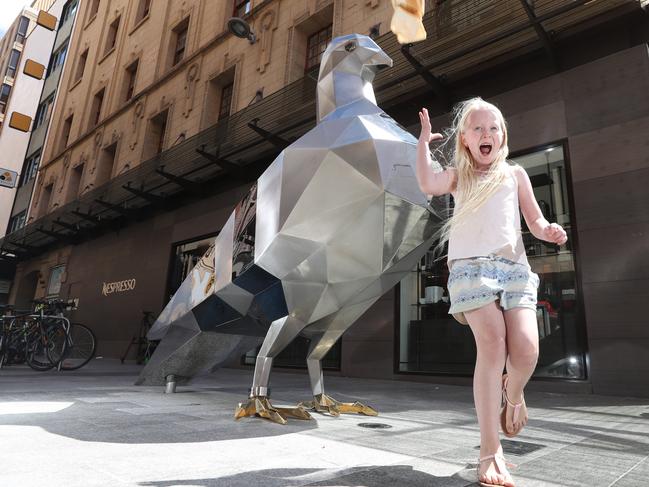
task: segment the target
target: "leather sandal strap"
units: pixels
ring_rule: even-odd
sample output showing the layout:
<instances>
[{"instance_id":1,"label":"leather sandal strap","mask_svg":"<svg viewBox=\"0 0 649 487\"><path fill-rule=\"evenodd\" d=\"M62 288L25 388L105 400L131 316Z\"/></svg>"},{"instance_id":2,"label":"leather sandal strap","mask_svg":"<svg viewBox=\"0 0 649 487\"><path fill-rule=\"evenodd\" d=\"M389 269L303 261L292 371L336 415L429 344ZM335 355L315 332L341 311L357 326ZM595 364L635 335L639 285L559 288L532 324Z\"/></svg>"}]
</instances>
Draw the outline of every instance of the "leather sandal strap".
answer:
<instances>
[{"instance_id":1,"label":"leather sandal strap","mask_svg":"<svg viewBox=\"0 0 649 487\"><path fill-rule=\"evenodd\" d=\"M516 465L510 462L506 461L505 457L501 454L493 454L478 459L479 463L481 463L493 459L499 472L504 475L509 473L507 468L515 468Z\"/></svg>"},{"instance_id":2,"label":"leather sandal strap","mask_svg":"<svg viewBox=\"0 0 649 487\"><path fill-rule=\"evenodd\" d=\"M478 459L479 463L481 463L485 461L490 460L494 458L495 458L496 454L494 454L486 456Z\"/></svg>"}]
</instances>

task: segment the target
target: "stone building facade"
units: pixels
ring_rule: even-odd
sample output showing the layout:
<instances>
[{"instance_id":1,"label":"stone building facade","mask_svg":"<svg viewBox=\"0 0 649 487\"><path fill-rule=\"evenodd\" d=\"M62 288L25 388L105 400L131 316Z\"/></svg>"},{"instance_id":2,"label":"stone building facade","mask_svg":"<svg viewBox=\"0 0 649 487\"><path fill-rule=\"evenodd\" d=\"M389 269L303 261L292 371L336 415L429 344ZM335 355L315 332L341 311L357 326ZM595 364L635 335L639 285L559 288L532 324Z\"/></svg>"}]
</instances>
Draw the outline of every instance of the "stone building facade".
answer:
<instances>
[{"instance_id":1,"label":"stone building facade","mask_svg":"<svg viewBox=\"0 0 649 487\"><path fill-rule=\"evenodd\" d=\"M531 9L514 0L451 0L427 3L428 41L402 50L387 31L392 11L389 0L264 0L215 2L203 0L91 0L81 2L52 122L26 227L3 240L2 247L15 250L20 257L11 299L23 303L35 296L55 295L79 301L73 318L88 323L97 333L101 355L119 357L138 328L142 310L159 312L207 237L217 234L234 205L283 144L313 125L313 79L318 56L331 36L355 32L373 35L395 60L395 66L375 81L379 103L399 122L417 132L417 108L428 105L438 127L448 126L451 103L477 94L500 105L509 122L512 156L529 171L549 215L570 228L570 246L556 250L529 242L528 254L536 273L543 274L543 304L538 313L543 364L533 388L648 396L649 384L630 378L649 371L649 334L642 309L649 287L646 179L649 173L645 134L649 119L649 70L647 14L641 1L539 2ZM425 289L445 286L443 269L422 261L409 280L380 299L343 338L332 366L342 374L352 376L465 383L471 379L471 337L444 314L444 300L429 300ZM234 15L245 18L257 37L253 44L227 32L227 20ZM37 226L51 235L35 237Z\"/></svg>"}]
</instances>

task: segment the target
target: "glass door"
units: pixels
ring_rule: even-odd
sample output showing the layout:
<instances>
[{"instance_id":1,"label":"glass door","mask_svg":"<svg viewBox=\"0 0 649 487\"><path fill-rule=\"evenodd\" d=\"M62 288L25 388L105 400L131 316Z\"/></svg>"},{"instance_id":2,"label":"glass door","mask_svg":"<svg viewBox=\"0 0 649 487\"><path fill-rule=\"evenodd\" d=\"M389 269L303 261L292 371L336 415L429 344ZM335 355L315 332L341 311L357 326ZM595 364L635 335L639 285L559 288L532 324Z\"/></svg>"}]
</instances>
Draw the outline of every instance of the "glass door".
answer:
<instances>
[{"instance_id":1,"label":"glass door","mask_svg":"<svg viewBox=\"0 0 649 487\"><path fill-rule=\"evenodd\" d=\"M540 340L540 356L534 376L579 379L585 378L585 343L575 265L573 217L570 210L568 177L563 145L555 145L512 158L512 162L517 163L528 172L538 204L547 220L561 224L568 232L568 242L562 246L542 242L533 237L522 218L522 236L530 266L540 277L537 311L537 323ZM475 344L469 327L458 323L448 314L447 263L445 258L435 260L431 249L399 286L399 314L397 318L399 349L398 372L463 375L472 375L475 363Z\"/></svg>"}]
</instances>

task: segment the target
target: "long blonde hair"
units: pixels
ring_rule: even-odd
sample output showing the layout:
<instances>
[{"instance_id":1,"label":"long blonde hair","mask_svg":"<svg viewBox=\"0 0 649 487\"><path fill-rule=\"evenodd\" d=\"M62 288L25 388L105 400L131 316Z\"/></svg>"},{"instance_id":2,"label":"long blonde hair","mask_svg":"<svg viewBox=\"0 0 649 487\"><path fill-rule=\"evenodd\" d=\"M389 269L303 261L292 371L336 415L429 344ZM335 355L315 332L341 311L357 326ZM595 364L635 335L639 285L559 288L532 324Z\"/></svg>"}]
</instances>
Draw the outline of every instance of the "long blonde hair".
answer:
<instances>
[{"instance_id":1,"label":"long blonde hair","mask_svg":"<svg viewBox=\"0 0 649 487\"><path fill-rule=\"evenodd\" d=\"M463 224L467 216L479 209L498 188L506 177L507 165L506 159L509 154L507 128L505 120L500 110L494 105L485 101L480 96L463 101L455 106L453 112L453 122L451 127L447 132L447 143L453 144L452 166L457 170L456 203L461 205L444 224L440 230L440 239L436 250L442 249L449 238L452 228ZM502 146L498 148L494 161L486 172L479 173L476 169L476 164L469 150L462 141L462 134L465 130L470 114L477 109L488 109L496 115L503 134Z\"/></svg>"}]
</instances>

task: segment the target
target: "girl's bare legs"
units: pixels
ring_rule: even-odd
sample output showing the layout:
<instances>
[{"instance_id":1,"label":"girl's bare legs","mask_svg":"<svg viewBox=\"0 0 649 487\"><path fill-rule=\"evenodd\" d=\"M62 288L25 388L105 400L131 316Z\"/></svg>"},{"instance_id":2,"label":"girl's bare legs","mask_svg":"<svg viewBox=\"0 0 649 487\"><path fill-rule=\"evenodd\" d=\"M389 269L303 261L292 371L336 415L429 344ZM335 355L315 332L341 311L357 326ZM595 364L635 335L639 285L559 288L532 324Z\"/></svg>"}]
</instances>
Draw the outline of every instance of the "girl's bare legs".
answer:
<instances>
[{"instance_id":1,"label":"girl's bare legs","mask_svg":"<svg viewBox=\"0 0 649 487\"><path fill-rule=\"evenodd\" d=\"M507 394L510 401L516 404L521 402L523 397L523 390L535 369L539 352L539 342L536 315L534 310L527 308L513 308L503 312L506 326L506 338L508 354L506 367L508 375ZM513 408L509 407L507 411L507 427L508 431L514 431L527 423L527 411L518 419L517 423L513 425Z\"/></svg>"},{"instance_id":2,"label":"girl's bare legs","mask_svg":"<svg viewBox=\"0 0 649 487\"><path fill-rule=\"evenodd\" d=\"M474 398L480 431L481 442L480 447L480 458L502 452L499 436L499 417L501 400L502 374L505 365L507 353L507 330L502 310L496 303L492 302L484 307L464 313L475 338L477 353L477 357L473 385ZM494 462L484 461L479 466L479 480L483 482L510 486L514 485L510 476L499 472Z\"/></svg>"}]
</instances>

